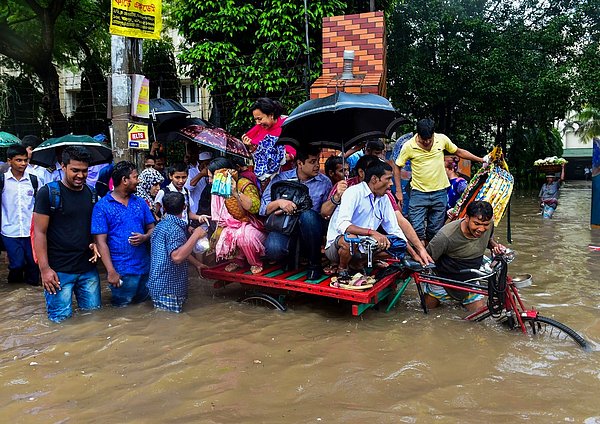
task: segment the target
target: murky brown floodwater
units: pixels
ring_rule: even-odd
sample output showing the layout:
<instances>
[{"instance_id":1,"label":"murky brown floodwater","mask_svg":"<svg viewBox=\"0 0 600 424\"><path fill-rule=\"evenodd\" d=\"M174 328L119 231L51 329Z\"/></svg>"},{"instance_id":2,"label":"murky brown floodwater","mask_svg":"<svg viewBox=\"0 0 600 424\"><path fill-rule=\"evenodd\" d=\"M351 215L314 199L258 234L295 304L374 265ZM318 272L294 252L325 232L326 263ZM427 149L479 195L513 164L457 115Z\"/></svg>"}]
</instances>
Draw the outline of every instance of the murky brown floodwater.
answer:
<instances>
[{"instance_id":1,"label":"murky brown floodwater","mask_svg":"<svg viewBox=\"0 0 600 424\"><path fill-rule=\"evenodd\" d=\"M559 422L600 423L600 350L600 252L589 252L588 243L600 245L600 232L589 231L590 190L583 185L567 184L554 219L544 221L537 215L534 194L518 193L513 203L513 247L521 254L511 267L513 272L534 274L535 286L522 290L523 297L546 315L567 323L593 342L596 350L588 353L570 344L537 339L504 330L491 323L471 323L460 320L462 310L448 307L427 316L420 312L413 286L391 313L368 311L360 318L352 317L347 305L305 297L294 300L287 314L238 304L239 287L215 290L209 281L194 280L186 313L179 315L153 312L150 303L120 310L111 307L89 314L78 314L62 326L47 322L41 289L6 285L3 274L0 290L1 325L0 390L1 423L121 423L126 422L149 423L177 422L196 423L280 423L517 422L550 423ZM504 220L499 231L504 241L506 228ZM109 295L106 291L103 302L108 303Z\"/></svg>"}]
</instances>

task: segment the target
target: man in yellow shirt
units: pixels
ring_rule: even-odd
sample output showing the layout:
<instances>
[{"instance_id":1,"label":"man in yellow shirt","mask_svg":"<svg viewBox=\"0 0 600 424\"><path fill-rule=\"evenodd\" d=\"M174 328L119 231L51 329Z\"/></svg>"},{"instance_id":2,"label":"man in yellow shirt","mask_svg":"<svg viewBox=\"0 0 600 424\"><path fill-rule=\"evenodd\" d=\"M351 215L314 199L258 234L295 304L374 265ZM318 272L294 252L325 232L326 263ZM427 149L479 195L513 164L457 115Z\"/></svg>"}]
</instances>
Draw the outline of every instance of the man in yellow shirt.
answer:
<instances>
[{"instance_id":1,"label":"man in yellow shirt","mask_svg":"<svg viewBox=\"0 0 600 424\"><path fill-rule=\"evenodd\" d=\"M409 219L419 238L424 241L430 241L443 225L446 217L447 189L449 181L445 171L444 156L444 151L464 159L480 162L485 161L466 150L458 148L446 135L434 132L435 122L431 119L423 119L417 122L417 134L404 144L395 163L401 169L410 159L412 168L411 193L409 208ZM397 190L396 194L400 208L402 207L403 198L401 190Z\"/></svg>"}]
</instances>

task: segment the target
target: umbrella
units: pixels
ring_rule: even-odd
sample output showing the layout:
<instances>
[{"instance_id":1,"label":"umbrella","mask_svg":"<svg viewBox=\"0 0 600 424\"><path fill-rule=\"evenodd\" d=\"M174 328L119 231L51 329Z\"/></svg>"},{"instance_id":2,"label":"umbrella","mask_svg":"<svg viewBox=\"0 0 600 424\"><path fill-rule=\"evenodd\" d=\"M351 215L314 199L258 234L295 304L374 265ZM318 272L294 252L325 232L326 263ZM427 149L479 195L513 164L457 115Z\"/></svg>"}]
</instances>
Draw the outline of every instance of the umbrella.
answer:
<instances>
[{"instance_id":1,"label":"umbrella","mask_svg":"<svg viewBox=\"0 0 600 424\"><path fill-rule=\"evenodd\" d=\"M388 100L383 97L373 94L354 94L342 92L337 92L333 95L323 98L309 100L296 108L283 123L282 130L278 143L291 145L296 148L307 143L340 150L350 147L360 141L371 138L389 137L393 130L400 124L410 122L405 118L400 116Z\"/></svg>"},{"instance_id":2,"label":"umbrella","mask_svg":"<svg viewBox=\"0 0 600 424\"><path fill-rule=\"evenodd\" d=\"M67 135L57 138L52 138L45 141L32 151L30 163L46 167L50 167L54 166L57 160L56 155L56 149L61 147L76 146L85 147L90 153L92 157L89 165L94 165L112 162L113 157L111 148L105 144L96 140L88 135Z\"/></svg>"},{"instance_id":3,"label":"umbrella","mask_svg":"<svg viewBox=\"0 0 600 424\"><path fill-rule=\"evenodd\" d=\"M242 141L220 128L210 128L199 125L192 125L178 131L178 133L195 142L206 147L228 154L238 156L244 158L252 158Z\"/></svg>"},{"instance_id":4,"label":"umbrella","mask_svg":"<svg viewBox=\"0 0 600 424\"><path fill-rule=\"evenodd\" d=\"M151 99L149 108L152 119L154 121L159 125L172 119L180 118L184 118L190 115L192 113L188 110L177 101L170 99L156 98L158 99Z\"/></svg>"},{"instance_id":5,"label":"umbrella","mask_svg":"<svg viewBox=\"0 0 600 424\"><path fill-rule=\"evenodd\" d=\"M0 132L0 147L7 147L11 145L16 143L20 144L21 140L17 137L9 133L5 132Z\"/></svg>"}]
</instances>

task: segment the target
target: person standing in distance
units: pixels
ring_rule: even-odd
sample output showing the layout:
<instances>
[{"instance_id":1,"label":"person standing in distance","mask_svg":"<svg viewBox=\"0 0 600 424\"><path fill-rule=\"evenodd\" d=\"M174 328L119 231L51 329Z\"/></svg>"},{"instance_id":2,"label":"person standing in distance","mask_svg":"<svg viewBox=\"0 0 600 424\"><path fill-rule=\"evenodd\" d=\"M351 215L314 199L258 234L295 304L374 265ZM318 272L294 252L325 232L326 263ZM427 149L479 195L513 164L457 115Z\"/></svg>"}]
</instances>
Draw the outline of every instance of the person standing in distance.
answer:
<instances>
[{"instance_id":1,"label":"person standing in distance","mask_svg":"<svg viewBox=\"0 0 600 424\"><path fill-rule=\"evenodd\" d=\"M446 214L448 178L445 171L444 151L464 159L483 163L484 159L474 155L468 151L457 147L446 135L434 132L435 125L433 119L423 119L417 122L417 134L404 144L395 163L401 169L410 159L412 168L411 195L409 207L409 219L419 238L424 242L431 240L444 224ZM403 196L401 190L397 190L396 195L400 208L402 208Z\"/></svg>"},{"instance_id":2,"label":"person standing in distance","mask_svg":"<svg viewBox=\"0 0 600 424\"><path fill-rule=\"evenodd\" d=\"M49 184L44 186L37 192L33 215L34 227L34 248L38 261L46 302L48 319L55 322L60 322L72 316L72 296L74 292L79 308L86 310L101 308L100 279L95 265L98 255L90 231L94 194L86 184L87 172L91 156L84 147L72 146L65 148L62 154L62 179L58 184L60 194L59 199L51 195Z\"/></svg>"}]
</instances>

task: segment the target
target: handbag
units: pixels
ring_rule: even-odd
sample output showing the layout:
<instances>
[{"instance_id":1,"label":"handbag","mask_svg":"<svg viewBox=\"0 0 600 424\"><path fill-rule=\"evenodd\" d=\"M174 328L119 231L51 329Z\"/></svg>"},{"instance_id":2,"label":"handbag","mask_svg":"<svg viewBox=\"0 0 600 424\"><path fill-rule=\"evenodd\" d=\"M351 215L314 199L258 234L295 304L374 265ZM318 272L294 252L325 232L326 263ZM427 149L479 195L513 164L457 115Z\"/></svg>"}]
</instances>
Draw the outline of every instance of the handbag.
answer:
<instances>
[{"instance_id":1,"label":"handbag","mask_svg":"<svg viewBox=\"0 0 600 424\"><path fill-rule=\"evenodd\" d=\"M240 221L247 222L249 219L249 215L247 211L241 207L236 197L231 196L224 201L224 202L228 212L236 219ZM248 180L246 180L241 188L238 186L238 193L242 193L252 182Z\"/></svg>"},{"instance_id":2,"label":"handbag","mask_svg":"<svg viewBox=\"0 0 600 424\"><path fill-rule=\"evenodd\" d=\"M296 212L292 215L286 214L279 210L272 213L267 217L265 224L266 230L270 232L277 232L288 236L292 234L298 223L301 213L312 208L312 200L310 197L308 187L300 182L292 180L288 180L275 182L271 189L271 201L282 199L292 201L297 207Z\"/></svg>"}]
</instances>

